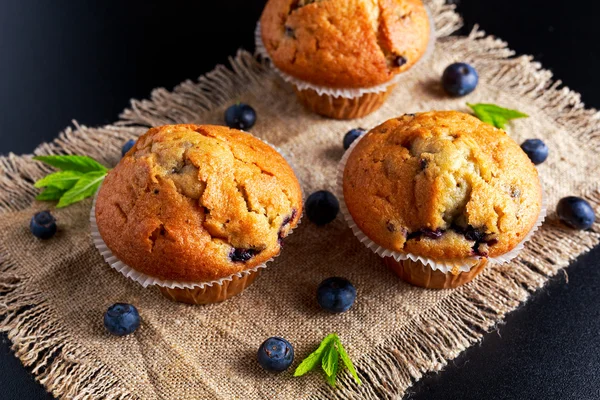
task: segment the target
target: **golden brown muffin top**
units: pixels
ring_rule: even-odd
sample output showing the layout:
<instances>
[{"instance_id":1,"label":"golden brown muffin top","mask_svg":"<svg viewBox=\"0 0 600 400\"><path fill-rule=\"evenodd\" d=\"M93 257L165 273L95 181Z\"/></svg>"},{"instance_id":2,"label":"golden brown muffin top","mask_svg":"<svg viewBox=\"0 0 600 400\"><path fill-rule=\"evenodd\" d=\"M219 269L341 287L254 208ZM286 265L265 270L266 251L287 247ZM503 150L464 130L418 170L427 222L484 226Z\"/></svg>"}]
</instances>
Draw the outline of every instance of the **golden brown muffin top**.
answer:
<instances>
[{"instance_id":1,"label":"golden brown muffin top","mask_svg":"<svg viewBox=\"0 0 600 400\"><path fill-rule=\"evenodd\" d=\"M426 10L420 0L269 0L260 19L262 41L274 65L289 75L316 85L338 88L359 88L375 86L387 82L397 74L408 69L418 61L427 49L430 28Z\"/></svg>"},{"instance_id":2,"label":"golden brown muffin top","mask_svg":"<svg viewBox=\"0 0 600 400\"><path fill-rule=\"evenodd\" d=\"M373 129L360 140L349 155L343 177L343 192L347 206L356 224L368 237L379 245L390 250L431 258L440 261L458 260L473 256L492 257L502 255L514 248L534 226L541 209L542 193L537 170L524 152L506 133L467 114L453 111L442 111L407 115L387 121Z\"/></svg>"},{"instance_id":3,"label":"golden brown muffin top","mask_svg":"<svg viewBox=\"0 0 600 400\"><path fill-rule=\"evenodd\" d=\"M281 248L281 241L298 222L302 211L301 189L292 169L281 155L267 144L247 133L219 126L197 125L170 125L150 129L108 174L99 192L96 205L96 215L99 232L109 248L122 261L135 270L160 279L190 282L200 282L219 279L256 266L277 255Z\"/></svg>"}]
</instances>

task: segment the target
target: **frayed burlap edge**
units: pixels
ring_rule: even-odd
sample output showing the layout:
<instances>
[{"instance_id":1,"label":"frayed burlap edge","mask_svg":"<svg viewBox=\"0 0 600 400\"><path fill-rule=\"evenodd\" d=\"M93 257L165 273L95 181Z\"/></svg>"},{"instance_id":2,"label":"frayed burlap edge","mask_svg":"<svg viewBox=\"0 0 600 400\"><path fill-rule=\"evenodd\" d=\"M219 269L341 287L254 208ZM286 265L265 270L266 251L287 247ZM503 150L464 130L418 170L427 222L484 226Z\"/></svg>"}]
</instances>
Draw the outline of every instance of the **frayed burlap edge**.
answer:
<instances>
[{"instance_id":1,"label":"frayed burlap edge","mask_svg":"<svg viewBox=\"0 0 600 400\"><path fill-rule=\"evenodd\" d=\"M357 360L356 365L364 384L357 387L348 374L343 374L335 391L324 385L319 392L309 395L310 399L390 398L399 396L426 372L439 370L466 348L476 342L508 313L573 259L598 243L597 225L591 232L573 232L551 222L546 225L544 238L564 243L561 247L550 248L534 238L522 256L508 267L491 268L472 284L455 290L432 308L422 312L376 349ZM35 292L27 285L28 277L20 275L18 266L11 260L0 241L0 330L7 332L17 356L55 397L82 398L137 398L130 389L91 354L77 345L77 340L69 336L61 326L43 293ZM41 144L35 151L36 155L63 153L85 154L111 165L118 160L106 159L108 153L116 154L120 143L143 132L147 126L196 120L199 109L209 111L236 97L241 90L261 81L270 71L246 51L240 51L231 61L231 70L221 65L195 82L186 81L171 92L161 88L153 91L150 100L134 101L115 124L99 128L88 128L77 124L61 133L54 142ZM469 37L446 37L460 27L462 21L451 5L446 5L443 0L432 0L428 3L435 20L439 46L465 54L485 76L492 77L489 82L516 96L528 97L566 130L594 149L600 149L599 113L585 108L578 94L552 81L552 75L529 56L513 58L514 54L503 41L487 36L475 26ZM0 156L0 213L22 210L31 205L36 192L31 184L50 170L31 160L31 156ZM595 187L583 195L597 208L600 203L600 195ZM106 152L106 145L114 144L115 152Z\"/></svg>"}]
</instances>

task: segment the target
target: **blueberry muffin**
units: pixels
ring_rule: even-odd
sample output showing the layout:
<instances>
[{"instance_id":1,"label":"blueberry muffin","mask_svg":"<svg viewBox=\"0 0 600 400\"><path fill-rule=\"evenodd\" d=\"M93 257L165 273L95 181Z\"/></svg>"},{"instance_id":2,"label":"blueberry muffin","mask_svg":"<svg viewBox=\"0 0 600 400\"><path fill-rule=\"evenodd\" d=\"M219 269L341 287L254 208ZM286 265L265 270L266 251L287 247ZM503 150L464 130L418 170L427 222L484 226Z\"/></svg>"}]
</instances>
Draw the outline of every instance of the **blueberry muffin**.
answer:
<instances>
[{"instance_id":1,"label":"blueberry muffin","mask_svg":"<svg viewBox=\"0 0 600 400\"><path fill-rule=\"evenodd\" d=\"M298 222L302 211L301 189L292 169L281 155L267 144L247 133L219 126L193 125L170 125L150 129L109 173L99 191L96 203L96 219L99 232L106 245L118 259L136 271L161 280L195 283L214 281L255 268L274 257L280 252L283 239ZM176 299L198 303L222 300L242 290L246 286L235 280L224 283L232 288L213 285L207 293L163 289L164 293Z\"/></svg>"},{"instance_id":2,"label":"blueberry muffin","mask_svg":"<svg viewBox=\"0 0 600 400\"><path fill-rule=\"evenodd\" d=\"M409 69L422 57L428 45L430 29L428 16L421 0L359 0L349 2L345 0L269 0L260 19L262 43L274 65L283 72L299 80L320 87L332 89L364 89L384 85L380 91L348 99L318 93L314 90L296 90L300 101L310 109L320 114L340 119L355 118L368 114L382 105L392 88L384 86L398 74Z\"/></svg>"},{"instance_id":3,"label":"blueberry muffin","mask_svg":"<svg viewBox=\"0 0 600 400\"><path fill-rule=\"evenodd\" d=\"M535 226L542 207L542 192L536 168L519 146L506 133L467 114L452 111L412 114L389 120L370 131L351 149L343 173L343 193L346 205L353 220L366 236L378 245L393 252L418 256L441 262L470 265L472 274L481 270L489 258L503 255L515 248ZM416 269L433 273L416 261L407 261L396 266L404 277L414 275L413 282L423 277ZM456 277L442 276L428 276L426 281L443 280L442 287L453 286L464 282ZM432 282L421 285L432 287ZM387 260L388 265L397 261ZM461 271L453 270L455 276Z\"/></svg>"}]
</instances>

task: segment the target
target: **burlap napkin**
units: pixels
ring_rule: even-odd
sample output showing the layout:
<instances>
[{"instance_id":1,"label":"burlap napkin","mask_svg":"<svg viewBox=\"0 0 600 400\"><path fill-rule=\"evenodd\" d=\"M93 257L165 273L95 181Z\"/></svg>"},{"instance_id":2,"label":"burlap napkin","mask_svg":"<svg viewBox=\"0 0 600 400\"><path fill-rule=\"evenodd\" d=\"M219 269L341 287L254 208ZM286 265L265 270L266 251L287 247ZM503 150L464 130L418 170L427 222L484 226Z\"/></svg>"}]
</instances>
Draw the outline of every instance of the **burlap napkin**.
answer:
<instances>
[{"instance_id":1,"label":"burlap napkin","mask_svg":"<svg viewBox=\"0 0 600 400\"><path fill-rule=\"evenodd\" d=\"M84 398L201 399L400 398L410 384L428 371L438 370L474 342L575 257L599 242L598 225L586 232L568 230L557 221L554 212L517 260L505 266L490 268L474 282L457 290L431 291L405 285L383 266L381 259L357 242L341 218L321 229L306 221L290 237L282 254L242 296L218 305L190 306L167 301L154 289L144 289L109 268L93 246L89 234L89 201L55 211L61 231L50 241L38 241L27 231L31 214L50 205L33 201L32 182L49 171L28 156L0 157L0 317L0 328L7 331L19 358L54 396ZM452 99L442 93L439 82L444 67L455 60L473 63L481 74L481 84L467 101L494 103L523 111L531 117L511 123L507 130L518 142L531 137L542 138L552 150L548 161L539 168L551 211L561 196L583 195L598 209L600 195L590 178L600 173L598 113L584 109L578 95L551 82L551 74L526 56L513 58L505 44L476 30L468 37L445 37L458 27L461 19L441 0L428 1L440 35L433 56L422 68L407 75L381 110L359 121L331 121L305 112L296 101L293 91L250 54L241 50L231 62L232 68L219 67L196 82L186 82L171 92L158 88L148 101L134 101L117 124L95 129L75 125L52 143L40 145L35 154L72 153L89 155L110 166L118 162L121 143L144 132L147 126L174 123L222 123L223 110L238 99L254 106L258 113L258 123L251 131L291 154L305 193L334 187L336 165L342 155L341 139L346 130L359 126L367 128L402 113L436 109L466 110L465 99ZM256 349L265 338L281 334L294 344L298 360L312 352L326 333L339 332L365 384L359 387L344 373L337 389L330 389L318 373L295 379L290 371L276 375L263 372L255 361ZM328 315L315 305L315 289L322 279L335 275L348 277L358 288L358 301L349 313ZM102 313L115 301L134 303L140 311L144 323L135 334L121 338L109 336L102 327Z\"/></svg>"}]
</instances>

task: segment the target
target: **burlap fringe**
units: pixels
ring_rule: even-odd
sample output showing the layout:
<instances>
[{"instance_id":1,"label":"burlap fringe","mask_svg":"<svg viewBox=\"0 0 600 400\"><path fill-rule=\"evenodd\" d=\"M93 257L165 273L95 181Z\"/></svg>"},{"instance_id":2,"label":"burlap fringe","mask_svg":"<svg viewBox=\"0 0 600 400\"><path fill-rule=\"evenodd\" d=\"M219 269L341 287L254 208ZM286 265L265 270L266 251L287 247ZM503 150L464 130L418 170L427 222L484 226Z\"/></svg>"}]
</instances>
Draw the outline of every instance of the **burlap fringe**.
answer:
<instances>
[{"instance_id":1,"label":"burlap fringe","mask_svg":"<svg viewBox=\"0 0 600 400\"><path fill-rule=\"evenodd\" d=\"M416 317L371 353L357 360L357 368L364 384L358 387L347 373L342 374L336 391L324 385L309 399L367 399L398 398L414 382L430 371L438 371L470 345L476 342L506 314L515 308L571 260L571 255L586 252L600 241L599 224L595 225L592 232L574 232L563 227L550 216L542 235L535 236L518 260L506 266L490 269L472 284L455 290L436 306ZM27 277L19 276L17 267L0 245L0 329L7 332L17 355L47 389L56 396L79 399L90 398L135 398L124 385L90 354L76 346L77 341L69 337L59 325L43 293L32 292L27 285ZM171 92L164 89L153 90L150 100L132 101L131 108L122 112L121 119L113 125L93 129L75 124L75 129L68 128L54 142L43 144L35 150L35 154L87 154L111 166L118 160L108 159L105 151L98 152L98 143L112 143L116 150L126 139L138 136L148 126L198 120L199 109L207 112L231 100L252 83L258 83L271 72L248 52L239 51L235 58L230 59L232 69L219 66L196 82L186 81ZM514 54L503 41L487 36L475 26L469 37L448 37L438 41L438 45L467 55L466 61L472 62L489 82L517 96L527 96L568 131L595 149L600 149L600 113L585 108L578 94L552 81L552 74L529 56L513 58ZM22 210L30 205L37 191L33 189L32 183L49 171L45 167L32 161L30 156L19 157L12 154L0 158L0 213ZM434 17L438 37L445 37L461 27L461 18L442 0L432 0L427 3ZM600 192L593 190L585 195L597 210L600 206ZM561 242L564 246L542 246L549 241Z\"/></svg>"}]
</instances>

